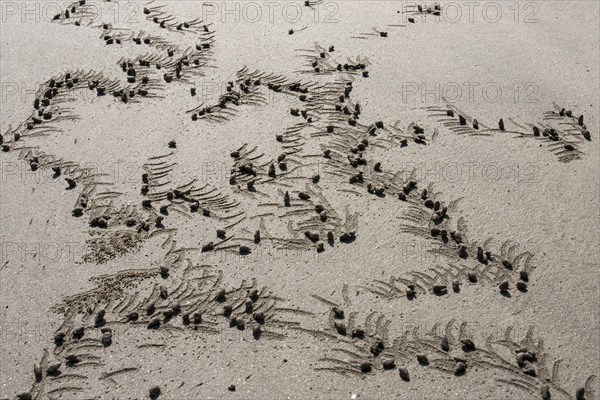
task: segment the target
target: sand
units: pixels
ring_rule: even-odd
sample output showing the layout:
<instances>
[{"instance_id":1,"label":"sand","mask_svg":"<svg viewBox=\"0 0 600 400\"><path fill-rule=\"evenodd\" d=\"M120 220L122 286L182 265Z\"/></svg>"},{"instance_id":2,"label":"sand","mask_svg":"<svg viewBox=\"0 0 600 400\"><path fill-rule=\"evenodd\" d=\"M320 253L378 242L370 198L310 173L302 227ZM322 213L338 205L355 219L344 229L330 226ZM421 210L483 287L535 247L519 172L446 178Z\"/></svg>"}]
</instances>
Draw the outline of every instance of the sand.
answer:
<instances>
[{"instance_id":1,"label":"sand","mask_svg":"<svg viewBox=\"0 0 600 400\"><path fill-rule=\"evenodd\" d=\"M594 2L443 2L438 5L385 1L233 2L88 2L2 2L1 51L0 310L0 399L361 399L595 399L600 365L598 284L599 246L599 4Z\"/></svg>"}]
</instances>

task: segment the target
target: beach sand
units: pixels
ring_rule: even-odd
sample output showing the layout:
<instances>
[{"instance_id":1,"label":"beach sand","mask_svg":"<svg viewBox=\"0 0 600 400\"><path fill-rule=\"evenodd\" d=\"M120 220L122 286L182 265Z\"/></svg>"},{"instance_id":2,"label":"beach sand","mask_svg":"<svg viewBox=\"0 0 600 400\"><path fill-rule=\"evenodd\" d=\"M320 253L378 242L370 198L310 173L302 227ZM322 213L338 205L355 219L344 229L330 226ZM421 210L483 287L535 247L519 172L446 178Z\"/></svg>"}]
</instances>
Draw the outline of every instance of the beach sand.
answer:
<instances>
[{"instance_id":1,"label":"beach sand","mask_svg":"<svg viewBox=\"0 0 600 400\"><path fill-rule=\"evenodd\" d=\"M600 358L599 275L599 33L600 5L595 2L443 2L439 4L383 1L235 2L88 2L3 2L0 30L2 95L0 129L2 136L0 195L0 399L314 399L593 399L598 390Z\"/></svg>"}]
</instances>

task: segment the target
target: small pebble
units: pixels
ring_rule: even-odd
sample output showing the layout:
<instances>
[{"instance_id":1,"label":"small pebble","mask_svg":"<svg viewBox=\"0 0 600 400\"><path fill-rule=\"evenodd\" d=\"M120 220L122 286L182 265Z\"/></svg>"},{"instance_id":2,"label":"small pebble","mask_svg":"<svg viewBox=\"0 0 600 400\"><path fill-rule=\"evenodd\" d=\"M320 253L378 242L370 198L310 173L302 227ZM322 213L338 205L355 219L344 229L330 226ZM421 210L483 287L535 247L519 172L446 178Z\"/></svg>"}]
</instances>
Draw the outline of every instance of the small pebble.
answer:
<instances>
[{"instance_id":1,"label":"small pebble","mask_svg":"<svg viewBox=\"0 0 600 400\"><path fill-rule=\"evenodd\" d=\"M201 313L197 312L193 314L193 323L196 325L200 324L202 321L202 317Z\"/></svg>"},{"instance_id":2,"label":"small pebble","mask_svg":"<svg viewBox=\"0 0 600 400\"><path fill-rule=\"evenodd\" d=\"M156 386L154 386L150 388L149 391L150 398L155 399L161 394L161 390L160 387Z\"/></svg>"},{"instance_id":3,"label":"small pebble","mask_svg":"<svg viewBox=\"0 0 600 400\"><path fill-rule=\"evenodd\" d=\"M352 332L352 337L355 338L364 339L365 335L365 333L363 329L361 328L355 328Z\"/></svg>"},{"instance_id":4,"label":"small pebble","mask_svg":"<svg viewBox=\"0 0 600 400\"><path fill-rule=\"evenodd\" d=\"M110 345L112 342L112 333L108 332L102 334L101 340L102 344L106 347Z\"/></svg>"},{"instance_id":5,"label":"small pebble","mask_svg":"<svg viewBox=\"0 0 600 400\"><path fill-rule=\"evenodd\" d=\"M332 310L334 314L334 317L338 319L344 319L344 311L341 309L337 307L334 307Z\"/></svg>"},{"instance_id":6,"label":"small pebble","mask_svg":"<svg viewBox=\"0 0 600 400\"><path fill-rule=\"evenodd\" d=\"M396 366L395 360L393 359L388 359L383 361L383 368L386 370L390 370L395 368Z\"/></svg>"},{"instance_id":7,"label":"small pebble","mask_svg":"<svg viewBox=\"0 0 600 400\"><path fill-rule=\"evenodd\" d=\"M542 400L551 400L551 396L549 386L544 384L545 385L542 385L540 389L540 393L542 398Z\"/></svg>"},{"instance_id":8,"label":"small pebble","mask_svg":"<svg viewBox=\"0 0 600 400\"><path fill-rule=\"evenodd\" d=\"M462 362L458 362L455 367L454 372L455 375L463 375L466 371L466 364Z\"/></svg>"},{"instance_id":9,"label":"small pebble","mask_svg":"<svg viewBox=\"0 0 600 400\"><path fill-rule=\"evenodd\" d=\"M371 372L372 368L372 363L368 362L369 361L365 361L360 364L360 368L361 372L366 373Z\"/></svg>"},{"instance_id":10,"label":"small pebble","mask_svg":"<svg viewBox=\"0 0 600 400\"><path fill-rule=\"evenodd\" d=\"M251 249L247 246L242 245L242 246L239 247L239 253L242 255L246 255L250 253L251 251Z\"/></svg>"},{"instance_id":11,"label":"small pebble","mask_svg":"<svg viewBox=\"0 0 600 400\"><path fill-rule=\"evenodd\" d=\"M446 285L434 285L432 289L433 293L438 294L444 294L447 292L447 288Z\"/></svg>"},{"instance_id":12,"label":"small pebble","mask_svg":"<svg viewBox=\"0 0 600 400\"><path fill-rule=\"evenodd\" d=\"M471 351L475 350L475 345L473 341L469 339L462 339L461 342L463 346L463 350L466 351Z\"/></svg>"},{"instance_id":13,"label":"small pebble","mask_svg":"<svg viewBox=\"0 0 600 400\"><path fill-rule=\"evenodd\" d=\"M454 292L460 292L460 282L456 280L455 279L452 283L452 287Z\"/></svg>"},{"instance_id":14,"label":"small pebble","mask_svg":"<svg viewBox=\"0 0 600 400\"><path fill-rule=\"evenodd\" d=\"M54 337L54 341L57 346L61 346L64 342L65 336L66 336L64 332L57 332Z\"/></svg>"},{"instance_id":15,"label":"small pebble","mask_svg":"<svg viewBox=\"0 0 600 400\"><path fill-rule=\"evenodd\" d=\"M137 321L139 318L139 314L136 312L132 312L128 314L127 317L129 321Z\"/></svg>"},{"instance_id":16,"label":"small pebble","mask_svg":"<svg viewBox=\"0 0 600 400\"><path fill-rule=\"evenodd\" d=\"M56 374L59 370L62 364L61 362L55 362L49 364L46 370L47 373L51 375L54 374Z\"/></svg>"},{"instance_id":17,"label":"small pebble","mask_svg":"<svg viewBox=\"0 0 600 400\"><path fill-rule=\"evenodd\" d=\"M472 283L476 283L478 281L477 274L474 272L469 272L468 275L468 280Z\"/></svg>"},{"instance_id":18,"label":"small pebble","mask_svg":"<svg viewBox=\"0 0 600 400\"><path fill-rule=\"evenodd\" d=\"M526 271L520 271L520 279L525 282L528 282L529 280L528 272Z\"/></svg>"},{"instance_id":19,"label":"small pebble","mask_svg":"<svg viewBox=\"0 0 600 400\"><path fill-rule=\"evenodd\" d=\"M85 331L83 326L81 326L74 329L72 334L74 339L81 339L84 335Z\"/></svg>"},{"instance_id":20,"label":"small pebble","mask_svg":"<svg viewBox=\"0 0 600 400\"><path fill-rule=\"evenodd\" d=\"M440 348L444 351L449 351L450 349L448 338L445 335L441 340L440 344Z\"/></svg>"},{"instance_id":21,"label":"small pebble","mask_svg":"<svg viewBox=\"0 0 600 400\"><path fill-rule=\"evenodd\" d=\"M152 318L154 319L150 320L147 326L148 329L157 329L159 328L161 323L159 319L157 318Z\"/></svg>"},{"instance_id":22,"label":"small pebble","mask_svg":"<svg viewBox=\"0 0 600 400\"><path fill-rule=\"evenodd\" d=\"M339 335L346 336L347 332L346 326L343 323L339 322L335 322L334 325L335 328Z\"/></svg>"},{"instance_id":23,"label":"small pebble","mask_svg":"<svg viewBox=\"0 0 600 400\"><path fill-rule=\"evenodd\" d=\"M257 338L261 335L262 331L261 325L259 324L254 324L252 327L252 332L254 337Z\"/></svg>"},{"instance_id":24,"label":"small pebble","mask_svg":"<svg viewBox=\"0 0 600 400\"><path fill-rule=\"evenodd\" d=\"M404 367L400 368L399 369L399 374L402 380L406 381L410 381L410 378L408 370Z\"/></svg>"}]
</instances>

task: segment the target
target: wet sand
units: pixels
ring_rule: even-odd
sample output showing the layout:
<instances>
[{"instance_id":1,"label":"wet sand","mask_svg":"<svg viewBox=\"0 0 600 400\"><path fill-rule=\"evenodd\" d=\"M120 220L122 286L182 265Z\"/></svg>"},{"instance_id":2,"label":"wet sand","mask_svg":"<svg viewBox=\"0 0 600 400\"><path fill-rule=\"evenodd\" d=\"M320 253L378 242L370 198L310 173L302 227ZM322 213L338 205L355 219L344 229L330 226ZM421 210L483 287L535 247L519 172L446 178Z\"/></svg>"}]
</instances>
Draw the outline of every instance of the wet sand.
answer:
<instances>
[{"instance_id":1,"label":"wet sand","mask_svg":"<svg viewBox=\"0 0 600 400\"><path fill-rule=\"evenodd\" d=\"M1 399L184 399L259 398L592 399L598 390L598 358L599 132L598 4L588 2L481 3L470 16L467 4L441 2L439 8L389 2L232 3L170 2L87 2L62 5L60 15L41 2L35 16L16 3L4 3L0 36L2 80L0 234Z\"/></svg>"}]
</instances>

